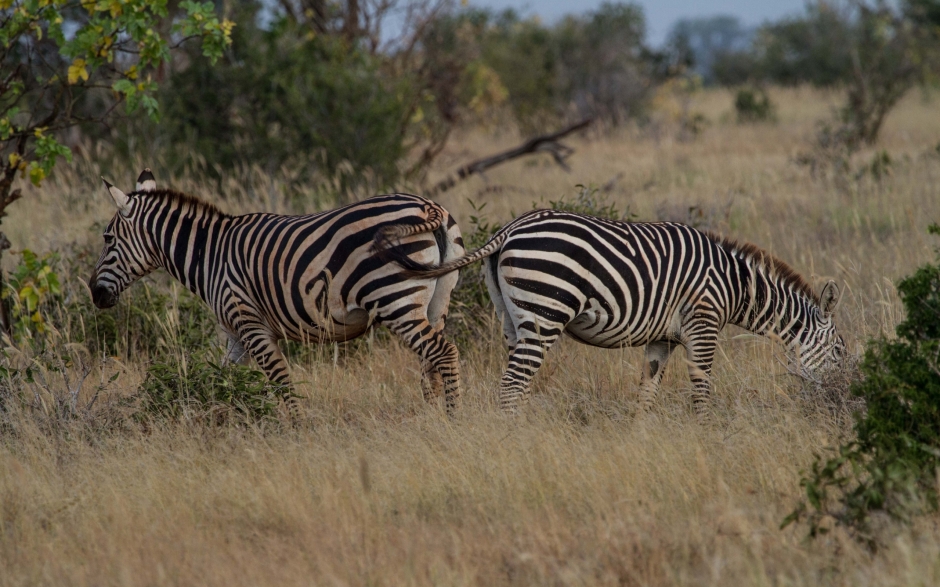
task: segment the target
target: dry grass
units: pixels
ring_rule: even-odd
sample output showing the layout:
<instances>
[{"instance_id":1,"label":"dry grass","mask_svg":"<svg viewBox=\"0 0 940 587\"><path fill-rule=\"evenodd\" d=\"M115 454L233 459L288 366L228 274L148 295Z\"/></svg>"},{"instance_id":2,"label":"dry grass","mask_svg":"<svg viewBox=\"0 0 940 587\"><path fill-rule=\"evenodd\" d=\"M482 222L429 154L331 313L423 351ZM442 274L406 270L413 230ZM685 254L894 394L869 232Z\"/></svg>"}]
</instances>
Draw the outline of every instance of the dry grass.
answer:
<instances>
[{"instance_id":1,"label":"dry grass","mask_svg":"<svg viewBox=\"0 0 940 587\"><path fill-rule=\"evenodd\" d=\"M14 411L0 441L0 585L522 584L603 585L940 585L940 516L923 519L913 528L885 528L883 549L873 556L838 532L809 544L802 528L777 529L799 495L799 470L846 432L840 418L800 398L800 388L778 363L774 344L728 331L716 359L715 421L702 426L689 414L688 381L681 355L670 363L659 408L647 417L633 414L641 351L604 352L565 341L554 349L537 381L534 402L518 419L498 415L493 395L505 358L497 334L463 351L466 407L455 422L420 400L417 361L395 341L379 340L332 363L329 350L294 366L304 401L305 420L293 429L257 424L209 428L178 424L103 432L93 424L119 397L133 393L145 366L132 360L96 366L88 381L104 382L115 369L124 372L86 421L54 425ZM644 218L685 218L763 245L818 282L833 277L846 286L837 321L852 342L892 330L901 316L893 281L934 256L925 225L940 218L940 123L935 106L913 95L888 120L881 145L896 161L890 178L840 182L813 177L791 162L837 97L807 90L775 91L780 121L776 126L739 127L730 123L730 93L704 92L695 104L712 122L697 142L677 143L669 132L625 131L616 138L571 141L577 149L570 176L541 160L513 163L488 175L489 184L532 190L483 194L491 220L504 220L539 200L573 194L575 183L604 184L616 177L608 197ZM13 208L3 227L16 245L42 250L100 239L91 226L112 214L93 163L78 163ZM223 185L226 209L287 209L277 179L254 173ZM471 134L455 139L436 173L513 142L515 137ZM465 224L471 210L466 201L487 185L476 178L441 199ZM175 178L172 185L218 201L196 178ZM133 180L131 171L111 170L120 186ZM862 152L855 163L859 167L872 157Z\"/></svg>"}]
</instances>

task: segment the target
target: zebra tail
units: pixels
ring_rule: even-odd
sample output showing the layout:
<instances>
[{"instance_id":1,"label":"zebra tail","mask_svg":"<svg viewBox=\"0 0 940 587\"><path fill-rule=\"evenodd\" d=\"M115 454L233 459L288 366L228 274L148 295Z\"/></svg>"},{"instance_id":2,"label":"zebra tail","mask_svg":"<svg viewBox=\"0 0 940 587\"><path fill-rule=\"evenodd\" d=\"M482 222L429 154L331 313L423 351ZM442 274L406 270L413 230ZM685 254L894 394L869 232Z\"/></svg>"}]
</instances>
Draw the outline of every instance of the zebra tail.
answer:
<instances>
[{"instance_id":1,"label":"zebra tail","mask_svg":"<svg viewBox=\"0 0 940 587\"><path fill-rule=\"evenodd\" d=\"M497 252L505 241L507 237L505 232L501 231L496 234L485 244L477 250L449 262L438 265L423 264L413 260L398 247L394 246L393 241L401 237L428 231L413 230L425 225L411 226L398 225L385 227L377 232L374 241L374 248L379 257L385 260L394 262L402 267L404 276L410 278L422 278L427 279L440 277L483 259Z\"/></svg>"}]
</instances>

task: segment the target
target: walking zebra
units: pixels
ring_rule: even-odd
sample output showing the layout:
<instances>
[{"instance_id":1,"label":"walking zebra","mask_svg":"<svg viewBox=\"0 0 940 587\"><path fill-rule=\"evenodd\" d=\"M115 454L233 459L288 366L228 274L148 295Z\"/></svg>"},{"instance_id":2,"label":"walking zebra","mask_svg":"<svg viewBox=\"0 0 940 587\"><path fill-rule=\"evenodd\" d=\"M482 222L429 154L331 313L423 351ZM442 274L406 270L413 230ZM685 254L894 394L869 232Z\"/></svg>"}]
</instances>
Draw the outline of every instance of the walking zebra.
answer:
<instances>
[{"instance_id":1,"label":"walking zebra","mask_svg":"<svg viewBox=\"0 0 940 587\"><path fill-rule=\"evenodd\" d=\"M449 262L464 253L459 227L447 211L428 199L404 193L378 196L331 211L301 216L287 216L262 213L232 216L197 198L169 190L158 190L149 169L140 174L135 191L128 194L105 182L118 210L104 232L104 247L88 285L97 308L114 307L121 292L137 279L162 267L210 306L228 337L226 360L244 362L252 357L272 382L290 384L287 363L276 342L281 339L309 342L345 341L359 336L373 325L384 325L403 339L422 359L424 396L429 400L443 392L448 411L455 409L460 393L458 351L441 333L457 275L411 280L398 265L375 257L371 250L374 233L386 225L405 225L399 231L404 237L399 253L421 263Z\"/></svg>"},{"instance_id":2,"label":"walking zebra","mask_svg":"<svg viewBox=\"0 0 940 587\"><path fill-rule=\"evenodd\" d=\"M686 348L696 411L703 415L710 392L710 378L718 332L728 323L762 334L778 336L797 356L801 367L812 371L841 361L845 346L831 319L840 294L835 282L829 281L817 298L809 284L789 266L752 244L740 243L676 223L626 223L552 210L536 210L519 217L498 231L483 247L460 258L434 266L417 262L390 245L403 231L395 227L384 227L376 236L376 247L382 257L394 259L414 276L424 279L442 276L484 258L486 284L501 321L511 356L500 384L500 407L511 411L528 398L530 381L542 364L544 354L563 332L580 342L599 347L645 346L646 362L641 388L642 403L649 408L655 398L667 359L678 344Z\"/></svg>"}]
</instances>

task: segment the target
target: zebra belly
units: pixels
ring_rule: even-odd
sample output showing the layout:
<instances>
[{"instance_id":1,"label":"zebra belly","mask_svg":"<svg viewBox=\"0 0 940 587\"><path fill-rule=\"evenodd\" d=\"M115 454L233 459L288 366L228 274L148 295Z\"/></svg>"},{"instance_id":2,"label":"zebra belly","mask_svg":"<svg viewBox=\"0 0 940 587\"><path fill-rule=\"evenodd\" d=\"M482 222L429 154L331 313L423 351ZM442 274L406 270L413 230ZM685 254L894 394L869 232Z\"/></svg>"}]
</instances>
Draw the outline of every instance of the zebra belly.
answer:
<instances>
[{"instance_id":1,"label":"zebra belly","mask_svg":"<svg viewBox=\"0 0 940 587\"><path fill-rule=\"evenodd\" d=\"M332 317L321 323L305 326L301 328L299 337L291 337L300 342L318 343L335 342L340 342L353 339L365 333L370 326L370 318L369 313L361 309L356 309L346 313L340 321Z\"/></svg>"},{"instance_id":2,"label":"zebra belly","mask_svg":"<svg viewBox=\"0 0 940 587\"><path fill-rule=\"evenodd\" d=\"M677 339L679 332L679 313L675 312L668 320L664 320L661 324L642 324L632 328L625 324L614 324L611 316L602 310L594 309L589 309L576 316L565 328L565 332L572 338L582 343L603 348L612 348L644 346L654 341L667 339L672 340Z\"/></svg>"}]
</instances>

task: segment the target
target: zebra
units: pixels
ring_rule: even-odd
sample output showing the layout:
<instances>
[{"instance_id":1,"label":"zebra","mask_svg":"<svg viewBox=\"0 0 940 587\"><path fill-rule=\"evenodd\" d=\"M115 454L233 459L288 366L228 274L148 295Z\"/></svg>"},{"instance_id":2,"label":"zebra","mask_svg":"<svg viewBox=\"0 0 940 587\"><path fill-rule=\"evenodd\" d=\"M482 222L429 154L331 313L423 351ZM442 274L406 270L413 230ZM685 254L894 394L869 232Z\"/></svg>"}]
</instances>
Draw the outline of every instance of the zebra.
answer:
<instances>
[{"instance_id":1,"label":"zebra","mask_svg":"<svg viewBox=\"0 0 940 587\"><path fill-rule=\"evenodd\" d=\"M224 361L245 363L252 358L271 381L289 387L291 383L286 360L277 343L279 339L324 343L354 339L376 325L384 325L401 338L422 360L422 387L426 401L443 394L448 413L454 412L460 397L459 350L442 336L451 293L457 282L457 275L408 280L399 266L372 255L371 247L376 230L395 224L405 239L399 253L423 263L449 262L465 253L460 231L453 217L442 207L427 198L406 194L380 195L330 211L298 216L258 213L233 216L204 201L176 191L158 189L150 169L143 170L133 192L126 194L102 178L117 210L103 234L104 246L88 283L94 304L101 310L115 305L124 289L151 272L162 267L210 306L229 341Z\"/></svg>"},{"instance_id":2,"label":"zebra","mask_svg":"<svg viewBox=\"0 0 940 587\"><path fill-rule=\"evenodd\" d=\"M710 394L712 366L719 330L731 323L756 333L780 338L805 374L841 363L846 346L831 320L841 294L835 282L829 281L818 296L804 278L784 262L756 246L672 222L622 222L555 210L531 210L497 231L483 247L460 258L437 265L422 264L391 245L406 230L388 226L376 233L375 246L381 257L395 260L413 276L424 279L442 276L484 259L484 277L510 352L508 366L500 380L499 401L501 409L512 412L529 399L529 383L541 365L546 351L565 333L579 342L605 348L645 346L645 361L640 390L641 404L650 410L660 385L666 361L677 346L683 346L687 353L695 412L705 417Z\"/></svg>"}]
</instances>

